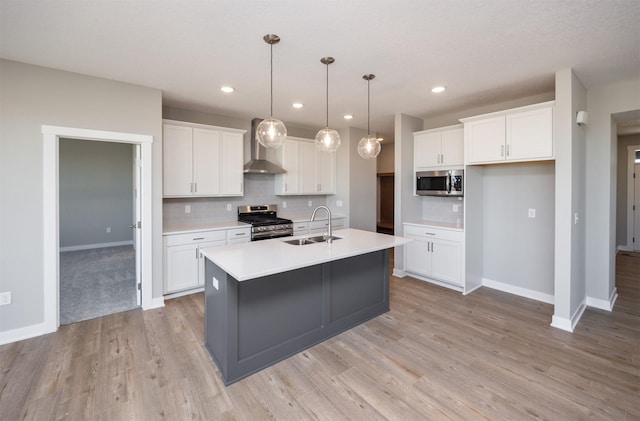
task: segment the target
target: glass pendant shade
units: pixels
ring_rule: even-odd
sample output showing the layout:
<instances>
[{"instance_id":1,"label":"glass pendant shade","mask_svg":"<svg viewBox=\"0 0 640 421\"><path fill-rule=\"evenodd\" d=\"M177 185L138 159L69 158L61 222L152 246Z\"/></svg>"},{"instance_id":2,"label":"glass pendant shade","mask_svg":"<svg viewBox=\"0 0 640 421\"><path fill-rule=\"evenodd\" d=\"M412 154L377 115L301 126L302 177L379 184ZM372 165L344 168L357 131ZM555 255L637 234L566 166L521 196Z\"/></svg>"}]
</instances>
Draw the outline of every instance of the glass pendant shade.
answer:
<instances>
[{"instance_id":1,"label":"glass pendant shade","mask_svg":"<svg viewBox=\"0 0 640 421\"><path fill-rule=\"evenodd\" d=\"M287 134L287 130L284 124L280 120L270 117L272 118L265 119L261 121L256 130L256 137L259 143L266 148L278 148L285 142Z\"/></svg>"},{"instance_id":2,"label":"glass pendant shade","mask_svg":"<svg viewBox=\"0 0 640 421\"><path fill-rule=\"evenodd\" d=\"M366 159L376 158L381 151L381 147L380 143L375 136L367 135L360 140L357 147L358 154L363 158Z\"/></svg>"},{"instance_id":3,"label":"glass pendant shade","mask_svg":"<svg viewBox=\"0 0 640 421\"><path fill-rule=\"evenodd\" d=\"M318 132L315 138L315 144L317 149L326 152L335 152L340 147L341 143L341 139L339 134L336 130L326 127Z\"/></svg>"}]
</instances>

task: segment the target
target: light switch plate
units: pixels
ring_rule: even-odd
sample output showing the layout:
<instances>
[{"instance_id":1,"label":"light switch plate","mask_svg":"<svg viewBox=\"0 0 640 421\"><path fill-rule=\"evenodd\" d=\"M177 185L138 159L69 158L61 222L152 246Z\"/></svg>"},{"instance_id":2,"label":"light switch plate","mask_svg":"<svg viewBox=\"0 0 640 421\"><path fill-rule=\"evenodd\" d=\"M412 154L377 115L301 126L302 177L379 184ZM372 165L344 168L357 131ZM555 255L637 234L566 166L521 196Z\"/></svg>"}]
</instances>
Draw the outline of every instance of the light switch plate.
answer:
<instances>
[{"instance_id":1,"label":"light switch plate","mask_svg":"<svg viewBox=\"0 0 640 421\"><path fill-rule=\"evenodd\" d=\"M191 206L189 205L185 205L185 213L187 214L191 213Z\"/></svg>"},{"instance_id":2,"label":"light switch plate","mask_svg":"<svg viewBox=\"0 0 640 421\"><path fill-rule=\"evenodd\" d=\"M219 288L219 281L214 277L212 277L212 285L217 291Z\"/></svg>"},{"instance_id":3,"label":"light switch plate","mask_svg":"<svg viewBox=\"0 0 640 421\"><path fill-rule=\"evenodd\" d=\"M535 218L536 216L536 209L528 209L528 217L531 218Z\"/></svg>"},{"instance_id":4,"label":"light switch plate","mask_svg":"<svg viewBox=\"0 0 640 421\"><path fill-rule=\"evenodd\" d=\"M226 210L229 211L233 210L232 209L232 205L231 204L227 204L226 206Z\"/></svg>"},{"instance_id":5,"label":"light switch plate","mask_svg":"<svg viewBox=\"0 0 640 421\"><path fill-rule=\"evenodd\" d=\"M4 293L0 293L0 305L6 305L11 304L11 292L2 292Z\"/></svg>"}]
</instances>

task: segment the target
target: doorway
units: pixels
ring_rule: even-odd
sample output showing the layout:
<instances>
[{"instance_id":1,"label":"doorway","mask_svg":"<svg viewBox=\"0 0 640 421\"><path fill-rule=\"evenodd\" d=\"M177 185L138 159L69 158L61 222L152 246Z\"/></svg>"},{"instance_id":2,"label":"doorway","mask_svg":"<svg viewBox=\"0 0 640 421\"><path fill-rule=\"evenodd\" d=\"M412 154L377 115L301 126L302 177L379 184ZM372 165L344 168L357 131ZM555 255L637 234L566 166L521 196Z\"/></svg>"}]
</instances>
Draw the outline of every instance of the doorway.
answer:
<instances>
[{"instance_id":1,"label":"doorway","mask_svg":"<svg viewBox=\"0 0 640 421\"><path fill-rule=\"evenodd\" d=\"M392 235L394 234L394 173L378 173L378 207L377 232Z\"/></svg>"},{"instance_id":2,"label":"doorway","mask_svg":"<svg viewBox=\"0 0 640 421\"><path fill-rule=\"evenodd\" d=\"M152 148L153 136L96 130L42 125L41 129L43 134L43 204L44 216L43 224L44 274L44 321L41 326L41 333L48 333L57 331L59 324L59 197L58 161L59 142L62 138L124 143L136 145L136 155L135 165L139 168L136 172L139 199L135 201L139 217L134 231L136 236L134 243L137 248L136 265L140 282L138 288L143 309L162 306L161 300L154 302L152 292L152 232L151 228L152 214L151 206L152 202Z\"/></svg>"},{"instance_id":3,"label":"doorway","mask_svg":"<svg viewBox=\"0 0 640 421\"><path fill-rule=\"evenodd\" d=\"M137 169L134 164L139 146L125 143L86 140L82 139L59 139L59 189L60 285L60 324L64 325L137 308L141 305L137 291L139 283L139 270L136 266L135 223L138 219L135 192L139 191Z\"/></svg>"}]
</instances>

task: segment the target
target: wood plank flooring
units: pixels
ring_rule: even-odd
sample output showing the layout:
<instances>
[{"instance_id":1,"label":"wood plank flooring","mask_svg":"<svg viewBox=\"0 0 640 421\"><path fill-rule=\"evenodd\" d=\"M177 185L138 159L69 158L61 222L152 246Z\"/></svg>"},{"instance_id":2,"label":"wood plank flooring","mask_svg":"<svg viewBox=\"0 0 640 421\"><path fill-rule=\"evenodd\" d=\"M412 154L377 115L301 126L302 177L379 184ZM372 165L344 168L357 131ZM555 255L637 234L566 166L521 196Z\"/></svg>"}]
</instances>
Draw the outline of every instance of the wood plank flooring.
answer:
<instances>
[{"instance_id":1,"label":"wood plank flooring","mask_svg":"<svg viewBox=\"0 0 640 421\"><path fill-rule=\"evenodd\" d=\"M467 296L409 278L391 280L391 311L226 388L222 383L216 367L203 345L203 294L197 294L166 301L166 308L144 312L135 310L61 327L57 333L0 346L0 420L157 420L263 420L319 420L526 419L572 420L581 419L640 420L640 254L618 256L617 275L618 299L613 312L588 309L573 334L549 327L553 309L550 305L483 288Z\"/></svg>"}]
</instances>

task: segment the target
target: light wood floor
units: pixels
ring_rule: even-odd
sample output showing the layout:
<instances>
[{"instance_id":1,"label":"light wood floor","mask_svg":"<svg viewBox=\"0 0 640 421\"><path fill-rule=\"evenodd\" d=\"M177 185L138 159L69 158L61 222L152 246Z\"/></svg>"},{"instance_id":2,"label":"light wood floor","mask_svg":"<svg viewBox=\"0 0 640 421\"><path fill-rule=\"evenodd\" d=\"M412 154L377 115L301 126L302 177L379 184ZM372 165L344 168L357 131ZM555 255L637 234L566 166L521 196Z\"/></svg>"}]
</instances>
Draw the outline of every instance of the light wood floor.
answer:
<instances>
[{"instance_id":1,"label":"light wood floor","mask_svg":"<svg viewBox=\"0 0 640 421\"><path fill-rule=\"evenodd\" d=\"M613 420L640 419L640 255L619 257L617 284L620 296L612 313L588 309L573 334L549 327L553 306L483 288L467 296L408 278L391 281L391 311L235 384L225 389L203 343L203 295L199 294L166 301L166 308L144 312L136 310L61 327L57 333L0 347L0 419L149 420L233 420L297 420L312 419L333 420L502 419L521 420L526 419L573 420L589 418Z\"/></svg>"}]
</instances>

